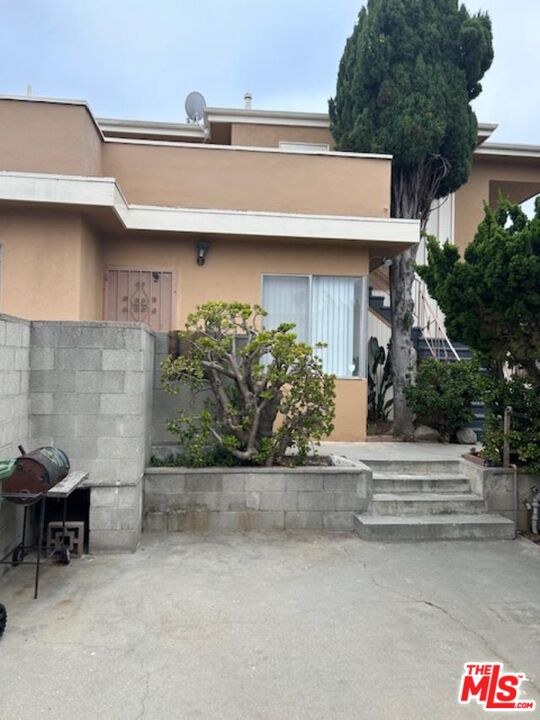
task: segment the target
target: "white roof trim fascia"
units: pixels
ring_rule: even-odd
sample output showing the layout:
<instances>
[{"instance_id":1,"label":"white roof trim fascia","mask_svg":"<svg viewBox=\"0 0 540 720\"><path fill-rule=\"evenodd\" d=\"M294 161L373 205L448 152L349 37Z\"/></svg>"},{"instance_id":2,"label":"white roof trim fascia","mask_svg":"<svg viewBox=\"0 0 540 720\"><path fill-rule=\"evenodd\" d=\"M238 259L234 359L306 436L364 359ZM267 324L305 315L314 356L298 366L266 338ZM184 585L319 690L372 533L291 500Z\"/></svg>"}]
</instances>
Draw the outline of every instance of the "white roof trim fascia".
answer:
<instances>
[{"instance_id":1,"label":"white roof trim fascia","mask_svg":"<svg viewBox=\"0 0 540 720\"><path fill-rule=\"evenodd\" d=\"M504 144L500 143L485 143L475 150L475 155L480 155L505 157L528 158L535 158L540 159L540 146L534 145Z\"/></svg>"},{"instance_id":2,"label":"white roof trim fascia","mask_svg":"<svg viewBox=\"0 0 540 720\"><path fill-rule=\"evenodd\" d=\"M128 204L114 178L104 178L10 172L2 171L0 175L0 200L44 204L60 204L91 207L111 208L127 230L204 233L231 235L361 241L375 241L397 243L409 246L419 241L420 227L419 221L409 220L345 216L313 215L269 212L225 210L133 205Z\"/></svg>"},{"instance_id":3,"label":"white roof trim fascia","mask_svg":"<svg viewBox=\"0 0 540 720\"><path fill-rule=\"evenodd\" d=\"M115 137L105 137L104 142L108 143L159 146L177 148L185 148L193 150L222 150L232 152L249 152L282 154L313 155L327 157L344 157L361 159L392 160L393 155L383 154L357 153L320 150L296 149L288 149L269 147L224 145L205 143L198 143L149 140Z\"/></svg>"},{"instance_id":4,"label":"white roof trim fascia","mask_svg":"<svg viewBox=\"0 0 540 720\"><path fill-rule=\"evenodd\" d=\"M264 124L312 127L329 128L329 118L327 113L309 113L265 110L243 109L219 108L207 108L205 112L205 116L207 123L217 123L221 122L230 123Z\"/></svg>"},{"instance_id":5,"label":"white roof trim fascia","mask_svg":"<svg viewBox=\"0 0 540 720\"><path fill-rule=\"evenodd\" d=\"M195 124L181 123L151 122L131 120L123 120L100 118L95 118L104 133L110 132L121 133L128 135L145 134L155 136L157 140L161 136L188 137L194 137L204 139L206 136L205 130L201 127Z\"/></svg>"},{"instance_id":6,"label":"white roof trim fascia","mask_svg":"<svg viewBox=\"0 0 540 720\"><path fill-rule=\"evenodd\" d=\"M493 133L498 128L498 124L480 123L478 125L478 138L481 139L481 144L487 140Z\"/></svg>"},{"instance_id":7,"label":"white roof trim fascia","mask_svg":"<svg viewBox=\"0 0 540 720\"><path fill-rule=\"evenodd\" d=\"M207 107L205 113L207 122L227 122L255 124L295 125L300 126L329 128L330 124L329 115L325 113L313 113L250 109L238 108L239 109ZM488 123L478 123L478 135L486 139L498 128L498 124Z\"/></svg>"}]
</instances>

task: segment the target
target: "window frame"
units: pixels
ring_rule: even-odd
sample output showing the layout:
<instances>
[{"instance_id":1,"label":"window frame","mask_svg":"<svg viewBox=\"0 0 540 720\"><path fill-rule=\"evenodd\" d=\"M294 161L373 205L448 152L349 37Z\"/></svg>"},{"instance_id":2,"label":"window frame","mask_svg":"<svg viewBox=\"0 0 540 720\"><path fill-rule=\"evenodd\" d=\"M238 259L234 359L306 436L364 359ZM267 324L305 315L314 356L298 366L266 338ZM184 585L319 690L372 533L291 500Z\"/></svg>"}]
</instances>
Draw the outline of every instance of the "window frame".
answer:
<instances>
[{"instance_id":1,"label":"window frame","mask_svg":"<svg viewBox=\"0 0 540 720\"><path fill-rule=\"evenodd\" d=\"M309 305L308 327L309 339L309 344L313 346L312 335L313 277L338 278L347 278L356 281L360 281L362 285L361 296L361 305L360 320L358 329L359 339L359 345L358 352L359 356L358 367L358 375L342 376L344 375L336 375L336 379L343 380L367 380L368 370L367 364L368 322L368 275L337 275L326 273L261 273L260 292L260 304L264 309L263 300L263 294L264 278L269 277L295 277L308 279ZM365 340L364 344L366 348L362 348L362 340Z\"/></svg>"}]
</instances>

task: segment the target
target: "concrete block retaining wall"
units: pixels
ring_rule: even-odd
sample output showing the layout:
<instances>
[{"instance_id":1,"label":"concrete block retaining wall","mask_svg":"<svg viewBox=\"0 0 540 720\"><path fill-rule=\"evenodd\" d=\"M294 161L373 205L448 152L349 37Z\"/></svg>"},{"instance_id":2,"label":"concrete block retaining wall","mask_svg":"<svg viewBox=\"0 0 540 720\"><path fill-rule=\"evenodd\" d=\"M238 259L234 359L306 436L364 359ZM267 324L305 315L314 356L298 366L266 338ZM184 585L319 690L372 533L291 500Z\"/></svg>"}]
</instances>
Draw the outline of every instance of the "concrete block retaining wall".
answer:
<instances>
[{"instance_id":1,"label":"concrete block retaining wall","mask_svg":"<svg viewBox=\"0 0 540 720\"><path fill-rule=\"evenodd\" d=\"M198 469L176 468L148 468L145 474L144 509L144 531L229 531L302 529L340 531L352 531L354 513L366 510L370 500L372 472L364 465L358 464L348 467L260 468L212 468Z\"/></svg>"},{"instance_id":2,"label":"concrete block retaining wall","mask_svg":"<svg viewBox=\"0 0 540 720\"><path fill-rule=\"evenodd\" d=\"M30 446L54 444L66 451L74 468L90 472L87 486L91 487L90 528L90 545L92 550L135 549L140 535L142 503L142 477L149 455L154 366L154 333L137 323L85 322L33 322L31 328L30 425Z\"/></svg>"},{"instance_id":3,"label":"concrete block retaining wall","mask_svg":"<svg viewBox=\"0 0 540 720\"><path fill-rule=\"evenodd\" d=\"M169 335L166 333L158 333L155 338L154 392L154 398L152 416L152 445L165 445L178 442L176 438L167 430L167 421L174 418L177 414L180 402L179 397L175 395L170 395L165 392L161 385L161 363L165 360L169 353Z\"/></svg>"},{"instance_id":4,"label":"concrete block retaining wall","mask_svg":"<svg viewBox=\"0 0 540 720\"><path fill-rule=\"evenodd\" d=\"M161 364L169 354L169 333L158 333L155 337L155 351L153 405L151 419L151 431L152 453L158 457L164 458L179 451L178 436L170 433L167 427L167 421L176 418L180 407L192 407L196 412L202 409L206 395L201 392L194 399L190 394L188 389L184 388L177 394L168 394L161 386Z\"/></svg>"},{"instance_id":5,"label":"concrete block retaining wall","mask_svg":"<svg viewBox=\"0 0 540 720\"><path fill-rule=\"evenodd\" d=\"M29 422L28 412L29 408L30 344L30 322L2 315L0 319L0 459L11 459L19 455L18 444L26 446L28 442ZM21 526L22 509L0 498L0 557L4 554L15 541ZM0 566L0 576L7 567Z\"/></svg>"},{"instance_id":6,"label":"concrete block retaining wall","mask_svg":"<svg viewBox=\"0 0 540 720\"><path fill-rule=\"evenodd\" d=\"M487 513L499 514L514 520L516 503L515 490L515 477L513 469L484 467L466 460L460 460L460 471L469 478L472 491L485 498ZM523 502L531 497L531 487L540 485L540 478L531 474L524 469L519 469L517 473L518 495L517 503L518 517L517 530L525 531L530 530L529 519L529 514Z\"/></svg>"}]
</instances>

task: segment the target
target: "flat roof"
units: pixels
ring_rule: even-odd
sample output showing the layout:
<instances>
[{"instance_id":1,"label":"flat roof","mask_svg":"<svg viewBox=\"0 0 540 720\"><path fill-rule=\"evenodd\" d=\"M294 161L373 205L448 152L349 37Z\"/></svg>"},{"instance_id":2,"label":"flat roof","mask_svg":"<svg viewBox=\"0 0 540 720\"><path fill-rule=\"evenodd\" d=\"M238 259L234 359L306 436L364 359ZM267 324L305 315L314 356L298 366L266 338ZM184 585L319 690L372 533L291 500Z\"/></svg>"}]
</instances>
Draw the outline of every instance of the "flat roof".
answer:
<instances>
[{"instance_id":1,"label":"flat roof","mask_svg":"<svg viewBox=\"0 0 540 720\"><path fill-rule=\"evenodd\" d=\"M8 100L85 106L103 140L111 137L131 139L143 136L148 139L158 141L168 137L181 142L183 138L202 141L206 139L207 130L193 123L179 122L149 121L109 118L96 118L89 105L85 100L14 95L0 95L0 100ZM303 127L329 128L329 115L325 113L267 110L248 108L225 108L207 107L205 113L206 123L219 122L257 124L272 124ZM479 123L478 128L479 146L474 153L478 154L532 158L538 157L539 146L490 143L485 142L497 128L498 124L486 123Z\"/></svg>"}]
</instances>

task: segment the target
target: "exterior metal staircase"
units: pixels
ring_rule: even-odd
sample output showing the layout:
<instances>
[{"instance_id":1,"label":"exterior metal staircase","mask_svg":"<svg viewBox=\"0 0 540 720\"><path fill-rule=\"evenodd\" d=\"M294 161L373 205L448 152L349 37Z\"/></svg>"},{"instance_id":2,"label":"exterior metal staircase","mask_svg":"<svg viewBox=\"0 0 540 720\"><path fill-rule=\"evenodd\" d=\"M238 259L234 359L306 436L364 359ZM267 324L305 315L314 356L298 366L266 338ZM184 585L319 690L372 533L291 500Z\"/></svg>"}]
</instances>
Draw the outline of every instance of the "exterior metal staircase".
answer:
<instances>
[{"instance_id":1,"label":"exterior metal staircase","mask_svg":"<svg viewBox=\"0 0 540 720\"><path fill-rule=\"evenodd\" d=\"M440 361L453 362L472 359L472 350L465 344L451 341L447 336L444 326L444 317L434 301L430 298L425 285L421 279L417 277L414 288L415 312L415 325L412 334L419 361L428 358L435 358ZM375 295L370 289L369 298L369 306L373 313L387 324L391 324L392 314L388 294ZM473 407L474 418L467 426L475 431L480 441L483 436L486 411L482 402L474 402Z\"/></svg>"}]
</instances>

